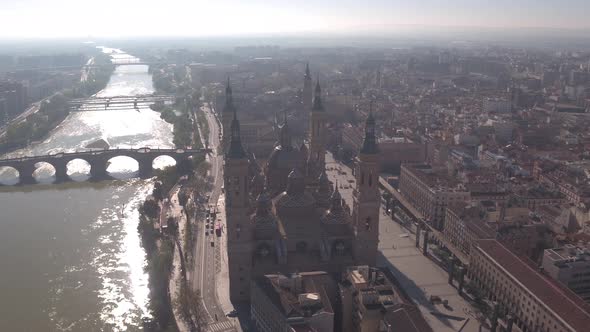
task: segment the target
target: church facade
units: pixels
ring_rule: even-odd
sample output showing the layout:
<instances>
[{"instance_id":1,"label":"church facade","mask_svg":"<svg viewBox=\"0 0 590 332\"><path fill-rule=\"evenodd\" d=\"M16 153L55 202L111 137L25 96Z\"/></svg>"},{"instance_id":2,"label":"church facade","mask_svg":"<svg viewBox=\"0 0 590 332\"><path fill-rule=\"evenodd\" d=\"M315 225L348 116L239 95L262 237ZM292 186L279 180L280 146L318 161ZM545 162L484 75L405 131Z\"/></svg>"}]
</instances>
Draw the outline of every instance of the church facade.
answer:
<instances>
[{"instance_id":1,"label":"church facade","mask_svg":"<svg viewBox=\"0 0 590 332\"><path fill-rule=\"evenodd\" d=\"M310 116L308 144L294 147L286 118L280 130L279 139L266 164L262 168L243 147L240 134L240 125L228 82L226 105L223 116L224 136L226 147L224 169L225 203L227 220L226 229L231 299L235 302L249 302L251 281L255 277L273 273L289 273L321 270L336 273L344 271L347 266L362 265L375 265L378 243L380 198L378 185L379 157L375 133L375 122L371 114L367 117L364 141L357 160L355 172L356 180L352 209L344 202L337 187L329 181L325 169L326 139L326 114L322 102L321 87L317 82ZM225 118L231 114L231 121Z\"/></svg>"}]
</instances>

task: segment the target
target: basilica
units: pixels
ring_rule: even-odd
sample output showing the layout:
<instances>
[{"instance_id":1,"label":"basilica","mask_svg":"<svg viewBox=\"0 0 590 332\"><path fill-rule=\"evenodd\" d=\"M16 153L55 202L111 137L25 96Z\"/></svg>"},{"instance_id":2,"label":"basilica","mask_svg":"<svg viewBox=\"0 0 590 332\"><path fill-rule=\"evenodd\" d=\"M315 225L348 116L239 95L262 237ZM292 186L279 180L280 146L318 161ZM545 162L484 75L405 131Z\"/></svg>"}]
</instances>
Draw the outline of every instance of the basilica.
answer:
<instances>
[{"instance_id":1,"label":"basilica","mask_svg":"<svg viewBox=\"0 0 590 332\"><path fill-rule=\"evenodd\" d=\"M304 82L303 105L309 108L309 135L307 141L299 146L294 146L286 117L280 129L277 143L264 165L258 165L255 159L242 144L237 110L232 97L232 91L229 81L226 90L226 100L222 116L225 146L224 178L226 215L227 221L226 227L231 299L235 302L249 302L252 278L273 273L288 273L312 271L325 271L340 274L347 266L362 265L375 265L378 244L380 199L378 186L379 170L378 148L375 135L375 122L371 113L367 119L363 146L359 152L355 167L356 185L353 194L353 206L349 207L342 198L337 186L329 181L325 165L326 143L326 113L323 105L320 85L318 80L312 99L310 75L307 68Z\"/></svg>"}]
</instances>

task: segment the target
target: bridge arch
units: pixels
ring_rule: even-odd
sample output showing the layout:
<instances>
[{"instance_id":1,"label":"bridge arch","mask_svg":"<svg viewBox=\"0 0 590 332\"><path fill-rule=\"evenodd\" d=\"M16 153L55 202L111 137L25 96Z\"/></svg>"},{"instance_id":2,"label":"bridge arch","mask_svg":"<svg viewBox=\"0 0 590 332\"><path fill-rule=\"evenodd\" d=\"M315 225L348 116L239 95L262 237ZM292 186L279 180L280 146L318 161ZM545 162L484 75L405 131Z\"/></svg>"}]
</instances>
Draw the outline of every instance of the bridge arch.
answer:
<instances>
[{"instance_id":1,"label":"bridge arch","mask_svg":"<svg viewBox=\"0 0 590 332\"><path fill-rule=\"evenodd\" d=\"M152 162L151 166L153 170L160 170L166 168L166 167L175 166L177 165L177 159L172 156L168 154L163 154L154 158Z\"/></svg>"},{"instance_id":2,"label":"bridge arch","mask_svg":"<svg viewBox=\"0 0 590 332\"><path fill-rule=\"evenodd\" d=\"M69 160L66 164L66 173L68 178L76 182L80 182L88 180L91 176L91 170L92 166L87 160L80 158L76 158Z\"/></svg>"},{"instance_id":3,"label":"bridge arch","mask_svg":"<svg viewBox=\"0 0 590 332\"><path fill-rule=\"evenodd\" d=\"M11 166L0 166L0 184L3 185L15 185L19 183L20 174L18 170L15 168Z\"/></svg>"},{"instance_id":4,"label":"bridge arch","mask_svg":"<svg viewBox=\"0 0 590 332\"><path fill-rule=\"evenodd\" d=\"M106 173L110 176L116 179L128 179L137 176L139 171L140 163L137 159L128 155L122 154L109 158L106 162Z\"/></svg>"},{"instance_id":5,"label":"bridge arch","mask_svg":"<svg viewBox=\"0 0 590 332\"><path fill-rule=\"evenodd\" d=\"M50 163L46 161L41 161L34 164L34 171L30 174L22 174L26 176L31 175L37 183L43 184L47 184L55 182L57 173L57 167Z\"/></svg>"}]
</instances>

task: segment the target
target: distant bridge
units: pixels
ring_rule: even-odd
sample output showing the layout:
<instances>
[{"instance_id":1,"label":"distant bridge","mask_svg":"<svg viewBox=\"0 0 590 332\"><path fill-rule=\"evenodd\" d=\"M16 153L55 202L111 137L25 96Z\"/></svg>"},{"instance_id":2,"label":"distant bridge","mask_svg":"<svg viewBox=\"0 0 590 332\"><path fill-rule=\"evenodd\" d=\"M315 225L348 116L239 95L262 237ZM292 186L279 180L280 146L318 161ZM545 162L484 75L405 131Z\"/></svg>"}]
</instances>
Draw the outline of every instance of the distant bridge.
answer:
<instances>
[{"instance_id":1,"label":"distant bridge","mask_svg":"<svg viewBox=\"0 0 590 332\"><path fill-rule=\"evenodd\" d=\"M133 65L144 65L148 66L155 65L166 65L171 64L161 61L144 61L138 58L130 57L121 57L119 58L111 58L111 63L116 66L126 65L124 66Z\"/></svg>"},{"instance_id":2,"label":"distant bridge","mask_svg":"<svg viewBox=\"0 0 590 332\"><path fill-rule=\"evenodd\" d=\"M90 179L95 180L101 180L110 178L107 171L110 160L115 157L122 156L130 157L138 162L139 168L138 175L143 178L147 178L153 175L153 162L157 157L164 156L168 156L174 159L177 165L190 161L192 156L209 153L213 150L207 149L169 149L147 148L135 149L117 149L89 150L81 152L48 154L48 155L26 157L6 159L0 159L0 168L7 167L15 169L19 174L19 184L33 184L37 182L33 176L38 164L42 162L47 163L53 166L55 170L55 177L57 182L64 182L70 180L67 174L67 166L69 162L76 159L80 159L86 161L91 166L90 173Z\"/></svg>"},{"instance_id":3,"label":"distant bridge","mask_svg":"<svg viewBox=\"0 0 590 332\"><path fill-rule=\"evenodd\" d=\"M81 111L95 111L118 110L136 109L140 107L146 107L153 104L163 104L175 102L176 97L172 95L137 95L135 96L124 96L102 97L96 97L76 99L70 100L68 103L72 112Z\"/></svg>"}]
</instances>

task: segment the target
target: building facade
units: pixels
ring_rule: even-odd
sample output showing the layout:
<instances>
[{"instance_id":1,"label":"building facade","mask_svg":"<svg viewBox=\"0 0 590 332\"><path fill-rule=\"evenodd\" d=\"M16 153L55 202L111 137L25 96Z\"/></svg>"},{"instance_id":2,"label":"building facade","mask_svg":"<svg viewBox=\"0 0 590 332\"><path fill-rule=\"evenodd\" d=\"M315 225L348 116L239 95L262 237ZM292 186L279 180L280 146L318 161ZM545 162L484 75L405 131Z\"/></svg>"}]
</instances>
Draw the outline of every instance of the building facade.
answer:
<instances>
[{"instance_id":1,"label":"building facade","mask_svg":"<svg viewBox=\"0 0 590 332\"><path fill-rule=\"evenodd\" d=\"M543 271L556 280L565 285L585 301L590 303L590 251L588 248L578 247L568 244L561 248L545 249L542 262Z\"/></svg>"},{"instance_id":2,"label":"building facade","mask_svg":"<svg viewBox=\"0 0 590 332\"><path fill-rule=\"evenodd\" d=\"M337 293L337 284L327 272L311 272L295 273L291 275L271 274L256 278L252 281L251 300L250 308L252 321L256 327L256 331L263 332L284 332L307 331L330 332L334 331L334 309L332 305L336 303Z\"/></svg>"},{"instance_id":3,"label":"building facade","mask_svg":"<svg viewBox=\"0 0 590 332\"><path fill-rule=\"evenodd\" d=\"M479 239L491 239L495 238L495 231L488 227L485 223L481 210L477 207L464 204L458 204L450 206L446 210L446 214L443 232L443 236L447 241L464 254L469 257L471 249Z\"/></svg>"},{"instance_id":4,"label":"building facade","mask_svg":"<svg viewBox=\"0 0 590 332\"><path fill-rule=\"evenodd\" d=\"M401 193L425 218L431 225L442 232L443 229L446 207L453 203L466 202L470 200L470 193L459 183L453 178L444 173L437 170L426 164L409 164L401 166L400 183L399 187Z\"/></svg>"},{"instance_id":5,"label":"building facade","mask_svg":"<svg viewBox=\"0 0 590 332\"><path fill-rule=\"evenodd\" d=\"M348 267L344 275L344 279L339 285L342 310L342 332L373 332L377 331L390 332L428 332L432 331L417 307L406 298L392 282L390 277L385 274L383 270L367 266Z\"/></svg>"},{"instance_id":6,"label":"building facade","mask_svg":"<svg viewBox=\"0 0 590 332\"><path fill-rule=\"evenodd\" d=\"M483 291L487 298L498 303L502 314L512 315L514 322L523 332L538 332L587 331L590 316L587 304L565 287L561 287L547 276L542 275L538 270L503 246L500 242L493 239L477 240L477 245L472 248L468 277Z\"/></svg>"}]
</instances>

